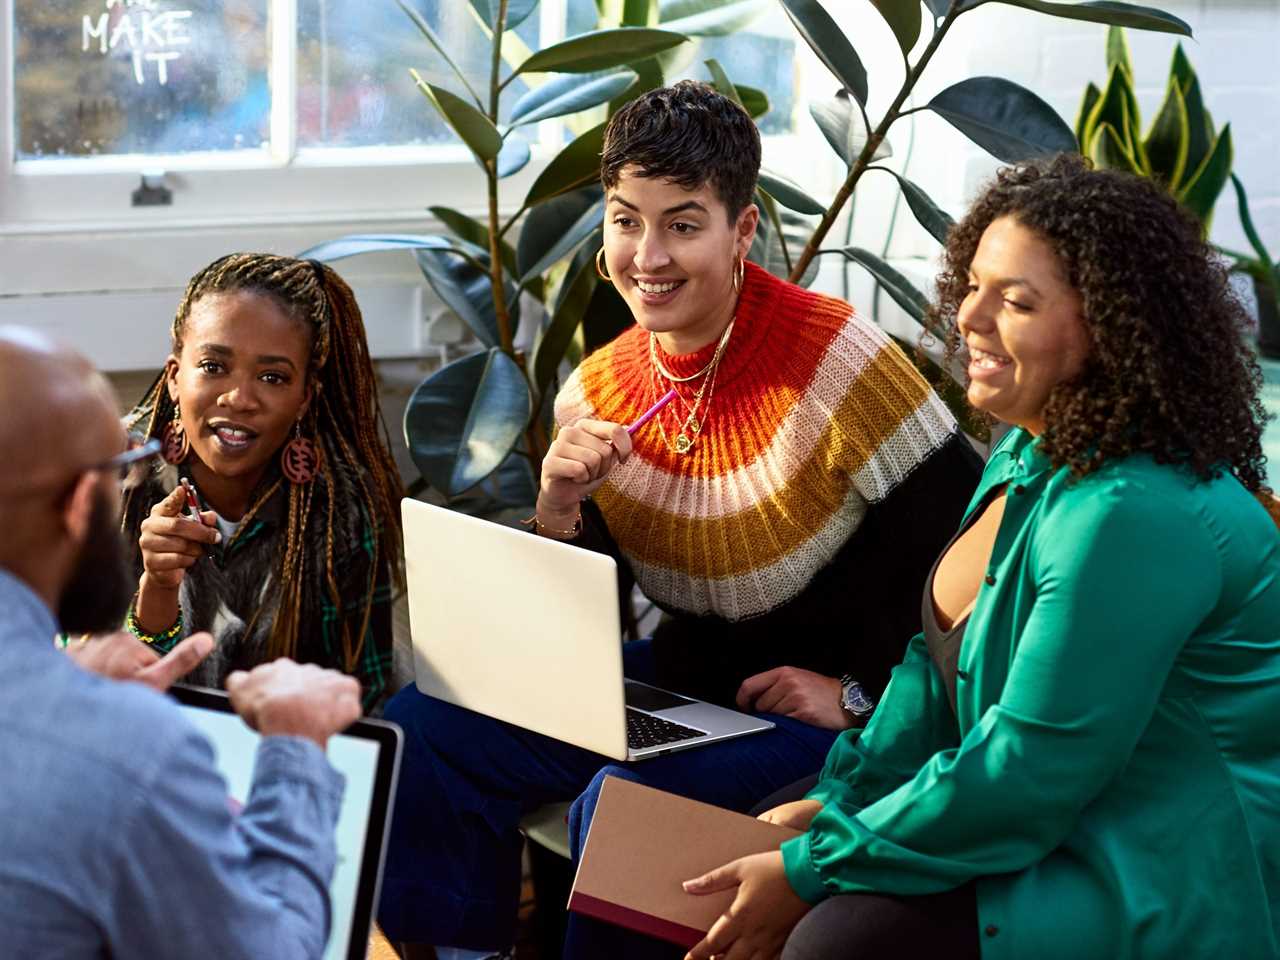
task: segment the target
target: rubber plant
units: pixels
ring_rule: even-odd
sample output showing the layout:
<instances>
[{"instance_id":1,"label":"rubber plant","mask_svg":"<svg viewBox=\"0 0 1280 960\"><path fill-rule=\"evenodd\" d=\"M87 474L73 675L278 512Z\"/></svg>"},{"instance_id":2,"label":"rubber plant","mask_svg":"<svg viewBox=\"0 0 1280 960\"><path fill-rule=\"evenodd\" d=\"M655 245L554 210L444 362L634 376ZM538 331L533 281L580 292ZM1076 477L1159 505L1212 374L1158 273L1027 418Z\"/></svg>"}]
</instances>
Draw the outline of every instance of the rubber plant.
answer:
<instances>
[{"instance_id":1,"label":"rubber plant","mask_svg":"<svg viewBox=\"0 0 1280 960\"><path fill-rule=\"evenodd\" d=\"M425 483L447 498L458 498L504 467L499 501L532 503L536 489L533 478L547 445L547 415L562 360L580 351L584 317L605 323L596 338L611 335L622 307L615 293L597 282L592 262L604 214L597 170L607 112L647 89L663 85L664 74L687 61L676 52L695 38L732 32L763 11L763 0L597 0L601 20L597 29L530 51L513 31L536 10L537 0L469 0L476 27L488 36L491 53L487 78L469 76L457 65L426 16L405 0L396 1L438 59L447 66L455 81L447 86L428 82L415 70L408 71L427 102L472 154L487 185L485 215L477 218L447 206L430 206L430 213L446 232L408 235L350 235L320 244L299 255L329 261L364 253L410 251L435 294L467 325L479 349L429 375L413 393L406 412L405 429L411 455ZM578 134L550 160L521 199L512 204L501 183L529 163L532 151L525 128L557 117ZM530 351L521 350L514 342L522 311L538 310L537 335ZM527 79L531 87L506 110L500 110L500 96L518 76ZM769 108L761 91L743 89L756 115Z\"/></svg>"}]
</instances>

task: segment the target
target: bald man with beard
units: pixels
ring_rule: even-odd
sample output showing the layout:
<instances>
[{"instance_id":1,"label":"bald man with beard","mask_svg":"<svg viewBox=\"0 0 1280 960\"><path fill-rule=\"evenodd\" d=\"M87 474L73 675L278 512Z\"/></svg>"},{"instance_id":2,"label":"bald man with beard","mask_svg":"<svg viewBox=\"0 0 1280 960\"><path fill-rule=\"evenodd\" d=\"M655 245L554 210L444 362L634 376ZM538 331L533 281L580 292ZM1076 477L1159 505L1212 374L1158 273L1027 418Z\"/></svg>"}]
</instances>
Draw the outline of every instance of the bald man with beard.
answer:
<instances>
[{"instance_id":1,"label":"bald man with beard","mask_svg":"<svg viewBox=\"0 0 1280 960\"><path fill-rule=\"evenodd\" d=\"M0 928L5 956L55 958L140 957L297 958L321 956L329 928L328 887L335 863L334 831L344 784L324 755L326 740L360 716L360 688L348 675L283 660L228 677L232 705L248 724L262 733L249 803L233 818L210 744L159 692L212 649L208 634L195 635L163 660L127 633L89 641L71 657L54 648L54 634L114 631L123 619L132 591L119 519L119 480L130 454L107 383L85 359L29 330L0 327L0 771Z\"/></svg>"}]
</instances>

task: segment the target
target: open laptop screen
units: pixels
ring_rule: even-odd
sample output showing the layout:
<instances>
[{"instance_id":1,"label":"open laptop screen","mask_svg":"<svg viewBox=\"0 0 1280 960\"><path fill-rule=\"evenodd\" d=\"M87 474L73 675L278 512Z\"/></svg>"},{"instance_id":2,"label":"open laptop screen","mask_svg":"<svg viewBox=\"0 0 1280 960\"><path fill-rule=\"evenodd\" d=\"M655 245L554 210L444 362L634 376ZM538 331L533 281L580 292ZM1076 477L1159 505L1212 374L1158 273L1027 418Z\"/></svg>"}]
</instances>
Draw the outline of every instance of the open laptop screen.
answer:
<instances>
[{"instance_id":1,"label":"open laptop screen","mask_svg":"<svg viewBox=\"0 0 1280 960\"><path fill-rule=\"evenodd\" d=\"M380 883L387 825L391 811L400 750L400 732L393 724L365 720L330 738L327 751L328 760L347 780L336 829L337 862L330 888L332 925L323 960L354 960L365 957L371 920ZM175 685L171 690L189 720L206 735L214 749L217 767L228 784L229 801L236 812L248 799L259 735L247 727L231 709L227 696L219 691Z\"/></svg>"}]
</instances>

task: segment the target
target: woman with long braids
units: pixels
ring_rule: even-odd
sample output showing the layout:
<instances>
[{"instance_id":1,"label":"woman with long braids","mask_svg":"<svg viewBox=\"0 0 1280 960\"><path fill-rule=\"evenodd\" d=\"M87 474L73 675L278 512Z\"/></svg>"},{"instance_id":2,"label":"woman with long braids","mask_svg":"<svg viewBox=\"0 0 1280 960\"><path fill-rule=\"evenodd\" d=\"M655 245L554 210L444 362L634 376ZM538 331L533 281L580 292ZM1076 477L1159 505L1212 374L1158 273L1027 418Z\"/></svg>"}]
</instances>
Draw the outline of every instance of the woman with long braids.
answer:
<instances>
[{"instance_id":1,"label":"woman with long braids","mask_svg":"<svg viewBox=\"0 0 1280 960\"><path fill-rule=\"evenodd\" d=\"M166 464L126 494L125 529L137 546L138 592L128 613L127 629L164 652L191 631L210 630L218 646L189 679L219 687L229 672L283 656L344 670L361 680L365 710L375 707L388 692L391 658L391 585L401 579L400 480L388 447L361 315L350 288L332 269L317 262L264 254L237 253L218 259L191 278L172 325L172 352L155 382L129 417L133 432L163 439ZM193 496L201 506L199 523L188 505Z\"/></svg>"}]
</instances>

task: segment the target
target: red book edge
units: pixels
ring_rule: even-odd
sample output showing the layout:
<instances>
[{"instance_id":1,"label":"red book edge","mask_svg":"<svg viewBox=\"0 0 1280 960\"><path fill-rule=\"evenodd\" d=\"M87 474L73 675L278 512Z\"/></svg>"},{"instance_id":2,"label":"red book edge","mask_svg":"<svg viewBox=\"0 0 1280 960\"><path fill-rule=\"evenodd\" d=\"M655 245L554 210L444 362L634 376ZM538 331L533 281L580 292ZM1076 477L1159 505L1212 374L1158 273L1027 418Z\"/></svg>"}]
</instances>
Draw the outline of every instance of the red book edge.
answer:
<instances>
[{"instance_id":1,"label":"red book edge","mask_svg":"<svg viewBox=\"0 0 1280 960\"><path fill-rule=\"evenodd\" d=\"M670 942L689 949L704 938L706 932L666 920L576 891L571 896L568 906L569 910Z\"/></svg>"}]
</instances>

